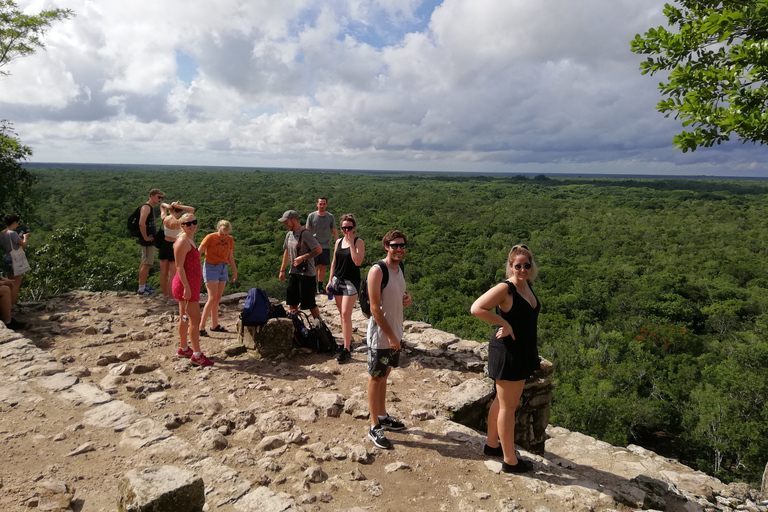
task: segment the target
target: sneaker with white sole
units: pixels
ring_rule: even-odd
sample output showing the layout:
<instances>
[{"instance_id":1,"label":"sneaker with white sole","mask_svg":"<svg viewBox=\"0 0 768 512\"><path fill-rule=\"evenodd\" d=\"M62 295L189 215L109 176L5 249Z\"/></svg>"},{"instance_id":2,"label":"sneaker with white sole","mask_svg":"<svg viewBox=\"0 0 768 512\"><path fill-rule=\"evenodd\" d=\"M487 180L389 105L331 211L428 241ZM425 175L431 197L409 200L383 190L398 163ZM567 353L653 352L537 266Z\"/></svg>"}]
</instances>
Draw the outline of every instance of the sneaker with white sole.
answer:
<instances>
[{"instance_id":1,"label":"sneaker with white sole","mask_svg":"<svg viewBox=\"0 0 768 512\"><path fill-rule=\"evenodd\" d=\"M196 356L193 354L190 358L191 363L202 367L213 366L214 362L202 353L201 352L200 356Z\"/></svg>"},{"instance_id":2,"label":"sneaker with white sole","mask_svg":"<svg viewBox=\"0 0 768 512\"><path fill-rule=\"evenodd\" d=\"M379 423L382 428L387 430L394 431L400 431L406 428L404 424L387 414L385 418L379 419Z\"/></svg>"},{"instance_id":3,"label":"sneaker with white sole","mask_svg":"<svg viewBox=\"0 0 768 512\"><path fill-rule=\"evenodd\" d=\"M184 349L179 348L177 351L177 355L183 357L191 357L194 353L193 349L189 346L188 346Z\"/></svg>"},{"instance_id":4,"label":"sneaker with white sole","mask_svg":"<svg viewBox=\"0 0 768 512\"><path fill-rule=\"evenodd\" d=\"M339 354L336 359L339 364L341 364L345 363L351 359L351 355L349 350L345 348L343 348Z\"/></svg>"},{"instance_id":5,"label":"sneaker with white sole","mask_svg":"<svg viewBox=\"0 0 768 512\"><path fill-rule=\"evenodd\" d=\"M145 285L145 287L143 291L138 291L137 289L137 295L140 296L151 296L155 294L156 290L150 286L149 285Z\"/></svg>"},{"instance_id":6,"label":"sneaker with white sole","mask_svg":"<svg viewBox=\"0 0 768 512\"><path fill-rule=\"evenodd\" d=\"M382 449L391 449L392 445L390 441L385 437L381 424L376 426L372 426L369 430L368 436L374 444L378 447Z\"/></svg>"}]
</instances>

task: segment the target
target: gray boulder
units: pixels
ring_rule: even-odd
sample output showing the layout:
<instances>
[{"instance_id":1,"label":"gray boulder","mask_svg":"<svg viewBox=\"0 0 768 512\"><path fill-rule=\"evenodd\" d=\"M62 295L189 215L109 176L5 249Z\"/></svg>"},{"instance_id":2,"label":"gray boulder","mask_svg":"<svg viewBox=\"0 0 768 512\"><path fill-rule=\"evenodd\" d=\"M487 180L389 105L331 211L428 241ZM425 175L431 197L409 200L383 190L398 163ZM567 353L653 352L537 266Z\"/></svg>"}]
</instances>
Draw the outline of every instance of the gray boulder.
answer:
<instances>
[{"instance_id":1,"label":"gray boulder","mask_svg":"<svg viewBox=\"0 0 768 512\"><path fill-rule=\"evenodd\" d=\"M243 326L241 321L237 321L238 341L248 349L256 351L261 358L275 358L279 356L288 356L294 348L293 337L293 324L291 320L287 318L272 318L265 324L261 326Z\"/></svg>"},{"instance_id":2,"label":"gray boulder","mask_svg":"<svg viewBox=\"0 0 768 512\"><path fill-rule=\"evenodd\" d=\"M474 426L481 425L487 417L488 408L493 396L493 381L487 377L482 379L470 379L442 394L438 398L438 402L447 412L451 420L465 425Z\"/></svg>"},{"instance_id":3,"label":"gray boulder","mask_svg":"<svg viewBox=\"0 0 768 512\"><path fill-rule=\"evenodd\" d=\"M172 466L155 466L140 470L132 470L125 474L118 484L118 512L177 512L181 511L192 512L202 512L205 503L204 484L203 479L194 473L183 468Z\"/></svg>"}]
</instances>

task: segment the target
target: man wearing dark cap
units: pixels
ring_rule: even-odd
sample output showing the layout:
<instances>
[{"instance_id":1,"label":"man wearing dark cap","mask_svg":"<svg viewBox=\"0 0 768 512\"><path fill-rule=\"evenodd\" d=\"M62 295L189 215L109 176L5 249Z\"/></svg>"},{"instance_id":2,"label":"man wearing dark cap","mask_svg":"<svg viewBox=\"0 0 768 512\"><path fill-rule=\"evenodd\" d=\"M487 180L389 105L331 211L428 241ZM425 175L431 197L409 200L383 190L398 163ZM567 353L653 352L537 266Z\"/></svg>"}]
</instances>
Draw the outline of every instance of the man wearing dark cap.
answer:
<instances>
[{"instance_id":1,"label":"man wearing dark cap","mask_svg":"<svg viewBox=\"0 0 768 512\"><path fill-rule=\"evenodd\" d=\"M286 302L290 310L309 309L313 317L318 318L320 314L315 300L316 276L314 257L322 253L322 249L320 245L308 230L304 228L300 222L298 212L288 209L278 221L283 223L289 231L286 235L284 243L284 252L281 264L279 276L281 281L285 281L286 268L290 267L288 279Z\"/></svg>"}]
</instances>

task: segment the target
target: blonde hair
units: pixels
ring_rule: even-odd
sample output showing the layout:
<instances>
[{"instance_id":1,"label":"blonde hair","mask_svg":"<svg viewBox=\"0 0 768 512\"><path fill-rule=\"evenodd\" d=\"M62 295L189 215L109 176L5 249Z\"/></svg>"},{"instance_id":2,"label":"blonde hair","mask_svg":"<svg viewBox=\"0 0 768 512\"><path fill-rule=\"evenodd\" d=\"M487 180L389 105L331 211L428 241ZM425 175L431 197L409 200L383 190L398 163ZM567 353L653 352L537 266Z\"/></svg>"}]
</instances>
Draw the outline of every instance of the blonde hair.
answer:
<instances>
[{"instance_id":1,"label":"blonde hair","mask_svg":"<svg viewBox=\"0 0 768 512\"><path fill-rule=\"evenodd\" d=\"M179 219L178 219L180 223L186 222L185 219L190 216L194 216L194 214L192 213L186 212L180 216Z\"/></svg>"},{"instance_id":2,"label":"blonde hair","mask_svg":"<svg viewBox=\"0 0 768 512\"><path fill-rule=\"evenodd\" d=\"M231 224L229 221L225 220L220 220L217 224L217 231L224 229L225 230L229 233L230 231L231 233Z\"/></svg>"},{"instance_id":3,"label":"blonde hair","mask_svg":"<svg viewBox=\"0 0 768 512\"><path fill-rule=\"evenodd\" d=\"M517 256L522 255L527 257L531 265L528 281L533 282L537 276L538 270L531 252L526 245L519 244L512 247L509 254L506 266L506 278L509 278L513 276L513 272L512 263Z\"/></svg>"}]
</instances>

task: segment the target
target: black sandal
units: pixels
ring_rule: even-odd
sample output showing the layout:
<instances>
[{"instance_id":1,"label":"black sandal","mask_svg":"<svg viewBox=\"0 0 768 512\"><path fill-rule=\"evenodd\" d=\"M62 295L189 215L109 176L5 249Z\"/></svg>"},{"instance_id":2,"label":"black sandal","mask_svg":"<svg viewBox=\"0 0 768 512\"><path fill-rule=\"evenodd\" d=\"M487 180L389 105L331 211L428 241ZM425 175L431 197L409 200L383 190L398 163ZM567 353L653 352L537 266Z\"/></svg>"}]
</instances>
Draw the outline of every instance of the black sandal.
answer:
<instances>
[{"instance_id":1,"label":"black sandal","mask_svg":"<svg viewBox=\"0 0 768 512\"><path fill-rule=\"evenodd\" d=\"M218 332L228 332L226 328L225 328L219 324L215 327L213 327L212 326L211 331Z\"/></svg>"}]
</instances>

